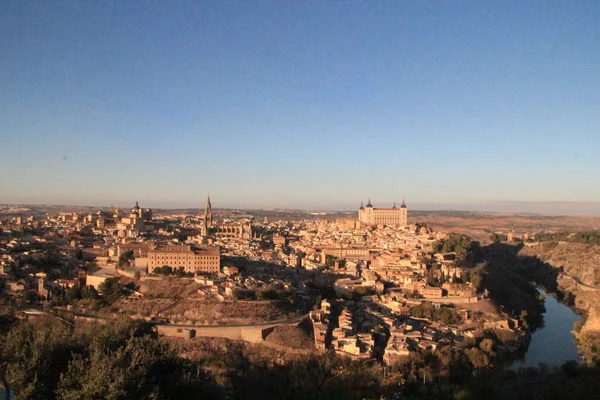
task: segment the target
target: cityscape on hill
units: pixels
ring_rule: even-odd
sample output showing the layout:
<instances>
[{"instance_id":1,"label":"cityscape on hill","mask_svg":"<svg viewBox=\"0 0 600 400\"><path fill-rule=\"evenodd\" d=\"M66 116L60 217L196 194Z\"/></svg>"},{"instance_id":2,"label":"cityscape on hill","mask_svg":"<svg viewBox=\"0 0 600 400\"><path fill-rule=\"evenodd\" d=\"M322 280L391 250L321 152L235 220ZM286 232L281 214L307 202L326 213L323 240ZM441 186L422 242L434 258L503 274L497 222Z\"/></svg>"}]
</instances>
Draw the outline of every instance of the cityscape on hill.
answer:
<instances>
[{"instance_id":1,"label":"cityscape on hill","mask_svg":"<svg viewBox=\"0 0 600 400\"><path fill-rule=\"evenodd\" d=\"M327 1L139 1L131 2L1 1L0 7L0 183L0 400L264 399L415 400L594 399L600 392L600 188L597 184L600 114L600 1L569 2Z\"/></svg>"},{"instance_id":2,"label":"cityscape on hill","mask_svg":"<svg viewBox=\"0 0 600 400\"><path fill-rule=\"evenodd\" d=\"M342 363L350 372L378 376L376 388L366 377L349 394L390 396L401 393L446 393L457 389L448 383L435 390L434 380L461 374L457 379L464 383L472 373L485 376L494 371L510 371L518 365L534 368L538 363L563 368L581 357L592 365L597 360L595 290L600 278L593 266L568 265L570 248L597 252L600 234L587 230L597 218L490 214L467 212L412 212L406 202L381 208L369 199L354 212L313 213L290 210L234 210L214 208L209 196L203 209L155 210L136 204L130 209L78 207L74 213L46 206L12 206L3 208L0 218L0 264L4 321L9 347L26 326L19 319L41 330L80 327L74 331L60 332L66 342L54 346L66 346L82 328L100 326L109 334L127 328L158 341L155 345L181 346L192 365L219 364L219 371L205 370L203 378L192 382L214 397L238 396L247 379L266 379L250 375L231 377L236 364L222 363L207 354L209 347L231 357L232 343L240 343L238 358L250 351L260 352L250 358L252 365L283 356L291 369L297 362ZM553 306L571 318L563 333L564 348L550 357L536 347L536 335L543 337L544 325L552 322L547 316L550 295L561 301ZM22 392L38 393L45 377L21 381L26 365L32 361L6 348L16 364L6 364L7 384ZM62 374L52 390L80 396L84 392L78 379L98 379L98 376L72 377L74 387L66 387ZM150 387L127 393L138 394L160 389ZM545 254L561 250L561 261ZM570 308L588 317L585 324ZM546 380L542 370L530 378ZM480 381L474 394L488 389ZM525 379L519 374L495 379ZM185 394L189 382L177 382ZM572 335L573 324L577 325L577 343ZM48 346L43 342L33 342L28 346ZM334 378L330 385L344 384ZM422 379L425 387L414 387Z\"/></svg>"}]
</instances>

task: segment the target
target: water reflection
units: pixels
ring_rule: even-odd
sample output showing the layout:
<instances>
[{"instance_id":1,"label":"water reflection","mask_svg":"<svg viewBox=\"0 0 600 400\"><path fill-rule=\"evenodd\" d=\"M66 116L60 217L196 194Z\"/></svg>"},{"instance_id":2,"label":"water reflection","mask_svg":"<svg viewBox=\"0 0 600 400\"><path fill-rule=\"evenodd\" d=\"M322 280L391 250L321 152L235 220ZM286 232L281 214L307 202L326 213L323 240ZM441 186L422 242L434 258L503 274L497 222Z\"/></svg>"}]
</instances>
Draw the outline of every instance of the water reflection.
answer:
<instances>
[{"instance_id":1,"label":"water reflection","mask_svg":"<svg viewBox=\"0 0 600 400\"><path fill-rule=\"evenodd\" d=\"M537 366L540 362L550 366L559 366L566 361L579 359L574 337L571 332L574 323L581 318L568 307L558 302L552 297L548 295L542 290L538 289L544 297L545 301L544 326L533 333L529 347L523 358L514 362L511 369L517 369L522 367Z\"/></svg>"}]
</instances>

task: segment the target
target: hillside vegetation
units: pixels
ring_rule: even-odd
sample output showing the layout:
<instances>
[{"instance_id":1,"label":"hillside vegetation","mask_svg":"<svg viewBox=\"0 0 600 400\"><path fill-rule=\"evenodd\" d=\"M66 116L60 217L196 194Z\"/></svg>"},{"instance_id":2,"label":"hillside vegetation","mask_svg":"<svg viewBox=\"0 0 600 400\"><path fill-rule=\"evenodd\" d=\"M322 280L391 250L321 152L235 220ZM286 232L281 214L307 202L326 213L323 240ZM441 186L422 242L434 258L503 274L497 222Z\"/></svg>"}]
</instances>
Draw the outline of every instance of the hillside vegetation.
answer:
<instances>
[{"instance_id":1,"label":"hillside vegetation","mask_svg":"<svg viewBox=\"0 0 600 400\"><path fill-rule=\"evenodd\" d=\"M400 399L404 398L435 399L502 399L511 398L534 399L589 399L599 388L598 369L567 363L559 370L543 368L497 374L484 365L494 352L492 341L484 339L478 347L465 352L448 347L436 353L416 354L386 369L377 364L354 361L328 353L301 354L276 350L264 346L210 339L175 342L156 337L148 325L120 318L106 325L83 325L72 327L56 320L40 320L32 322L13 322L9 330L0 334L0 378L23 400L36 399L89 400L96 399L268 399L273 398L300 399Z\"/></svg>"},{"instance_id":2,"label":"hillside vegetation","mask_svg":"<svg viewBox=\"0 0 600 400\"><path fill-rule=\"evenodd\" d=\"M549 264L571 276L579 279L584 283L591 286L597 286L600 282L600 245L580 243L576 242L556 242L552 240L537 246L525 246L520 250L519 255L536 257L542 261Z\"/></svg>"}]
</instances>

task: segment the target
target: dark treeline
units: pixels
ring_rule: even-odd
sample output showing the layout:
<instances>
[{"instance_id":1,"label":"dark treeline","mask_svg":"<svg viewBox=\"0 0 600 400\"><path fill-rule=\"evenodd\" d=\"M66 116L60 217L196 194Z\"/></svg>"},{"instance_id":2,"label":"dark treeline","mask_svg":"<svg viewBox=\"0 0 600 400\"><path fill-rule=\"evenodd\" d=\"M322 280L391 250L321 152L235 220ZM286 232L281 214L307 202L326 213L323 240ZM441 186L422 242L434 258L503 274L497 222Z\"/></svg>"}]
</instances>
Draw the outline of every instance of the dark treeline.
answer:
<instances>
[{"instance_id":1,"label":"dark treeline","mask_svg":"<svg viewBox=\"0 0 600 400\"><path fill-rule=\"evenodd\" d=\"M581 232L574 232L540 233L536 235L535 239L538 241L548 241L552 242L563 241L596 245L600 245L600 231L585 231Z\"/></svg>"},{"instance_id":2,"label":"dark treeline","mask_svg":"<svg viewBox=\"0 0 600 400\"><path fill-rule=\"evenodd\" d=\"M10 388L18 399L154 399L162 398L166 399L197 398L196 393L210 393L211 388L201 370L179 356L177 349L165 341L157 339L147 324L125 320L118 320L105 325L83 325L75 328L61 321L45 319L32 322L17 322L0 338L1 366Z\"/></svg>"},{"instance_id":3,"label":"dark treeline","mask_svg":"<svg viewBox=\"0 0 600 400\"><path fill-rule=\"evenodd\" d=\"M432 250L436 253L441 253L454 252L456 257L457 265L465 267L471 267L478 260L481 248L479 242L473 241L468 237L463 235L451 234L446 240L437 240L432 243Z\"/></svg>"},{"instance_id":4,"label":"dark treeline","mask_svg":"<svg viewBox=\"0 0 600 400\"><path fill-rule=\"evenodd\" d=\"M543 298L536 289L536 285L543 286L549 293L559 293L556 280L558 274L558 270L534 257L522 256L518 254L523 245L522 243L509 244L496 241L486 246L481 246L478 242L472 241L467 236L451 235L448 239L434 242L433 250L437 252L449 252L454 251L459 264L466 268L465 279L471 282L476 289L488 291L490 297L498 304L502 306L504 311L521 321L523 327L527 330L534 330L543 324L543 315L544 311Z\"/></svg>"},{"instance_id":5,"label":"dark treeline","mask_svg":"<svg viewBox=\"0 0 600 400\"><path fill-rule=\"evenodd\" d=\"M19 399L214 399L222 398L243 399L285 398L290 399L378 399L382 398L461 399L498 399L509 398L532 399L590 399L600 386L598 369L566 362L561 369L551 371L543 366L518 372L495 373L490 362L494 360L495 340L487 337L468 350L446 347L435 353L415 353L395 365L384 367L376 363L353 361L328 352L293 355L259 346L233 342L202 341L184 342L170 342L156 336L147 324L126 320L117 320L105 325L85 325L73 327L54 320L39 320L32 322L13 322L11 328L1 334L2 359L0 365L10 387Z\"/></svg>"}]
</instances>

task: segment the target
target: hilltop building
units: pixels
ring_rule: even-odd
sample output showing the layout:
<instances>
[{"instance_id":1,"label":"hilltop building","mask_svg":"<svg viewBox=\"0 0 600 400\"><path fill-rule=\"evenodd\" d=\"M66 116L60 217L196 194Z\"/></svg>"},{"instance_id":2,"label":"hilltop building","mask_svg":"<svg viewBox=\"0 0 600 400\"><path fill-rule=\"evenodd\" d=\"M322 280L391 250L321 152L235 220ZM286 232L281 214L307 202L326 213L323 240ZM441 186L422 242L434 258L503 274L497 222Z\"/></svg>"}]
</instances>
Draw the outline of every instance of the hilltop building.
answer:
<instances>
[{"instance_id":1,"label":"hilltop building","mask_svg":"<svg viewBox=\"0 0 600 400\"><path fill-rule=\"evenodd\" d=\"M133 208L128 216L122 216L115 226L118 231L118 237L128 237L135 236L137 232L141 232L145 230L145 222L152 220L152 209L145 209L140 208L137 200L134 208Z\"/></svg>"},{"instance_id":2,"label":"hilltop building","mask_svg":"<svg viewBox=\"0 0 600 400\"><path fill-rule=\"evenodd\" d=\"M219 238L233 238L250 239L254 237L253 233L251 220L246 219L238 221L216 223L213 219L212 207L209 195L204 211L204 223L201 229L201 235L206 237L209 236Z\"/></svg>"},{"instance_id":3,"label":"hilltop building","mask_svg":"<svg viewBox=\"0 0 600 400\"><path fill-rule=\"evenodd\" d=\"M129 237L136 236L137 233L146 230L146 224L144 223L151 221L153 216L152 209L142 209L137 202L128 215L120 209L112 207L109 213L101 212L88 215L85 219L87 222L94 223L98 228L108 230L118 230L118 237Z\"/></svg>"},{"instance_id":4,"label":"hilltop building","mask_svg":"<svg viewBox=\"0 0 600 400\"><path fill-rule=\"evenodd\" d=\"M130 217L135 216L140 219L145 221L149 221L152 220L152 209L149 208L145 210L139 207L138 201L137 200L135 206L132 210Z\"/></svg>"},{"instance_id":5,"label":"hilltop building","mask_svg":"<svg viewBox=\"0 0 600 400\"><path fill-rule=\"evenodd\" d=\"M172 245L161 245L150 249L147 254L148 258L148 270L152 271L156 268L164 266L171 266L174 270L182 266L187 273L218 273L220 270L220 251L218 247L194 247L187 245L182 246Z\"/></svg>"},{"instance_id":6,"label":"hilltop building","mask_svg":"<svg viewBox=\"0 0 600 400\"><path fill-rule=\"evenodd\" d=\"M358 222L367 226L390 225L397 225L403 227L407 226L407 212L408 210L404 200L399 208L394 203L392 208L375 208L371 203L370 199L365 207L362 202L358 212Z\"/></svg>"}]
</instances>

